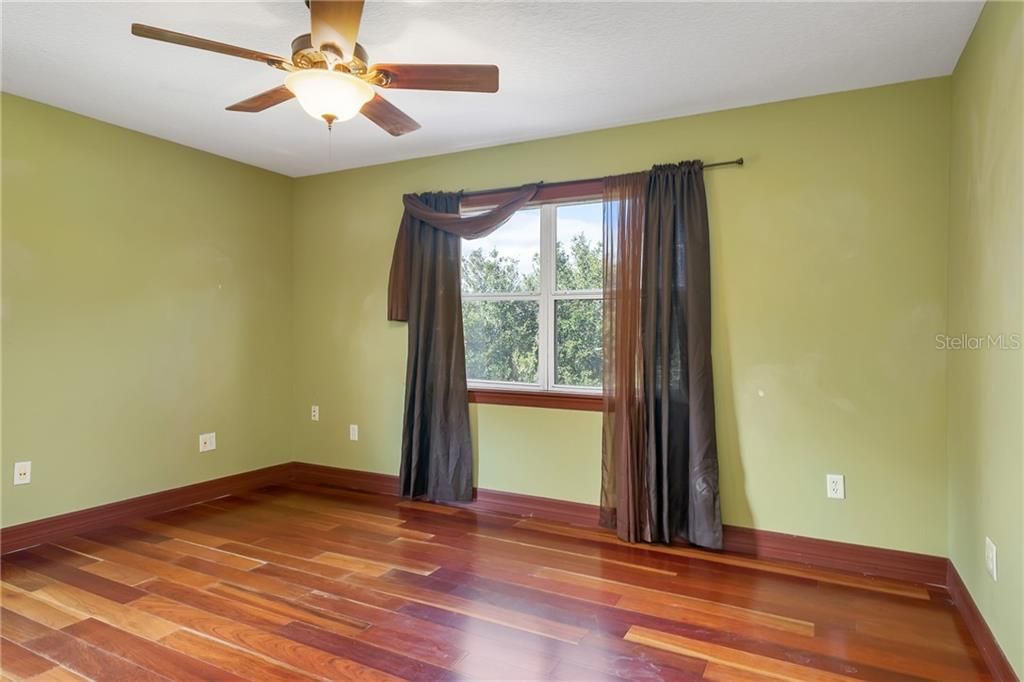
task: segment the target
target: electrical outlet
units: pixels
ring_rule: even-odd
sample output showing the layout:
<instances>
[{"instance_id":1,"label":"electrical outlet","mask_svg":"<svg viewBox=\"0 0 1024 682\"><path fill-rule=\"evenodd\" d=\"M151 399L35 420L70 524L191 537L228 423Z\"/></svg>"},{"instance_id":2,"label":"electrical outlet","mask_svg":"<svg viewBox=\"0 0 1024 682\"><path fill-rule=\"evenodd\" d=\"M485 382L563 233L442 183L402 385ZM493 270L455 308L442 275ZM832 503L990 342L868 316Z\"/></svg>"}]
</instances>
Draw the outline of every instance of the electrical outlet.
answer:
<instances>
[{"instance_id":1,"label":"electrical outlet","mask_svg":"<svg viewBox=\"0 0 1024 682\"><path fill-rule=\"evenodd\" d=\"M827 497L834 499L845 499L845 480L843 475L839 474L828 474L826 477L827 491Z\"/></svg>"},{"instance_id":2,"label":"electrical outlet","mask_svg":"<svg viewBox=\"0 0 1024 682\"><path fill-rule=\"evenodd\" d=\"M358 425L349 425L349 437L351 441L359 441L359 434Z\"/></svg>"},{"instance_id":3,"label":"electrical outlet","mask_svg":"<svg viewBox=\"0 0 1024 682\"><path fill-rule=\"evenodd\" d=\"M14 477L13 484L18 485L29 484L31 481L31 461L23 461L14 463Z\"/></svg>"},{"instance_id":4,"label":"electrical outlet","mask_svg":"<svg viewBox=\"0 0 1024 682\"><path fill-rule=\"evenodd\" d=\"M216 449L216 435L215 431L210 433L200 434L199 439L199 453L211 451Z\"/></svg>"},{"instance_id":5,"label":"electrical outlet","mask_svg":"<svg viewBox=\"0 0 1024 682\"><path fill-rule=\"evenodd\" d=\"M312 405L311 410L311 421L319 421L319 405Z\"/></svg>"},{"instance_id":6,"label":"electrical outlet","mask_svg":"<svg viewBox=\"0 0 1024 682\"><path fill-rule=\"evenodd\" d=\"M997 581L998 570L997 565L997 548L990 538L986 536L985 541L985 564L986 570L993 580L993 581Z\"/></svg>"}]
</instances>

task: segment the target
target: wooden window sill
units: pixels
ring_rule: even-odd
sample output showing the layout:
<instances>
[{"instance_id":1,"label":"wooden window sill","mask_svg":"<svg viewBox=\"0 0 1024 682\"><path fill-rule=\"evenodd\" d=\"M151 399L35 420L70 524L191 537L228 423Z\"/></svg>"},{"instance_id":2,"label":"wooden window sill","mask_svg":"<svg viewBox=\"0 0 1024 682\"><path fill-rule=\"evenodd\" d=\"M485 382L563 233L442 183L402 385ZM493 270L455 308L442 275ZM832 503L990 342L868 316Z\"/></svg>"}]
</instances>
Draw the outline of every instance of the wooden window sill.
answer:
<instances>
[{"instance_id":1,"label":"wooden window sill","mask_svg":"<svg viewBox=\"0 0 1024 682\"><path fill-rule=\"evenodd\" d=\"M534 407L556 409L564 409L590 411L602 411L603 399L601 395L578 394L535 391L494 390L482 389L469 389L468 398L470 403Z\"/></svg>"}]
</instances>

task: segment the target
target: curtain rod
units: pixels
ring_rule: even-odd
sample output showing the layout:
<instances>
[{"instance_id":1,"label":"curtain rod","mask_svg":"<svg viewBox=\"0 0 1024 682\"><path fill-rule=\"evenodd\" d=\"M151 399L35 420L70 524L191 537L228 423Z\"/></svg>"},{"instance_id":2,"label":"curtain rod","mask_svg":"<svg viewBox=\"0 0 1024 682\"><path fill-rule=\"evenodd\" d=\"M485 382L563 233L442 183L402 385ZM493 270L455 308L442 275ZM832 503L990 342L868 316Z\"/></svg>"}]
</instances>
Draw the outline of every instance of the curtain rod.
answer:
<instances>
[{"instance_id":1,"label":"curtain rod","mask_svg":"<svg viewBox=\"0 0 1024 682\"><path fill-rule=\"evenodd\" d=\"M493 189L469 191L463 191L462 196L467 197L512 192L521 189L522 185L518 186ZM585 183L596 182L603 180L602 177L578 180L554 182L550 183L539 183L540 187L546 188ZM744 158L740 157L733 160L704 164L703 169L736 165L737 166L744 166Z\"/></svg>"}]
</instances>

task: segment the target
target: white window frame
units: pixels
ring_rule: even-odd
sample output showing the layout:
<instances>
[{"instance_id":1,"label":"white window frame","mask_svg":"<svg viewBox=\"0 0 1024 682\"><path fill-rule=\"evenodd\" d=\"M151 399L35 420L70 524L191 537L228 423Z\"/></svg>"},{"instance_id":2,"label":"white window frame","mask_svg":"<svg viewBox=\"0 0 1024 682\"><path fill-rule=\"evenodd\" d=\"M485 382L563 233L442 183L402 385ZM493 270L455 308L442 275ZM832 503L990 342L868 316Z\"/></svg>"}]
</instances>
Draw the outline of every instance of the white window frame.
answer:
<instances>
[{"instance_id":1,"label":"white window frame","mask_svg":"<svg viewBox=\"0 0 1024 682\"><path fill-rule=\"evenodd\" d=\"M469 390L500 391L518 391L600 396L603 390L601 386L593 387L564 385L555 383L555 330L554 326L555 302L559 300L603 300L603 291L599 289L577 290L556 290L555 261L557 234L557 211L559 207L596 203L600 203L600 199L590 198L548 202L528 205L521 210L540 209L540 242L539 246L540 282L540 291L529 293L462 293L462 302L537 301L539 306L538 335L538 383L525 383L468 379Z\"/></svg>"}]
</instances>

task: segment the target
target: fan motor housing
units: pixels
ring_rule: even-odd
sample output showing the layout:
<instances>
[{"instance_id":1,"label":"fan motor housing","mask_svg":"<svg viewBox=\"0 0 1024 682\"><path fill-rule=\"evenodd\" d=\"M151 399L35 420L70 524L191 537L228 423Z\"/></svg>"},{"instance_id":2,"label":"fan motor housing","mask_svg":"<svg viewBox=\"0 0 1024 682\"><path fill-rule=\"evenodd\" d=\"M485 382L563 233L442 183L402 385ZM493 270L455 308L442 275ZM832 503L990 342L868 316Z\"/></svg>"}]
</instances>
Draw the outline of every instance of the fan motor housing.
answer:
<instances>
[{"instance_id":1,"label":"fan motor housing","mask_svg":"<svg viewBox=\"0 0 1024 682\"><path fill-rule=\"evenodd\" d=\"M291 42L292 58L292 63L299 68L327 68L331 60L321 51L313 47L311 40L311 34L307 33L298 36ZM366 65L369 60L365 49L357 42L354 52L355 56L343 65L348 71L356 73L362 73L366 71Z\"/></svg>"}]
</instances>

